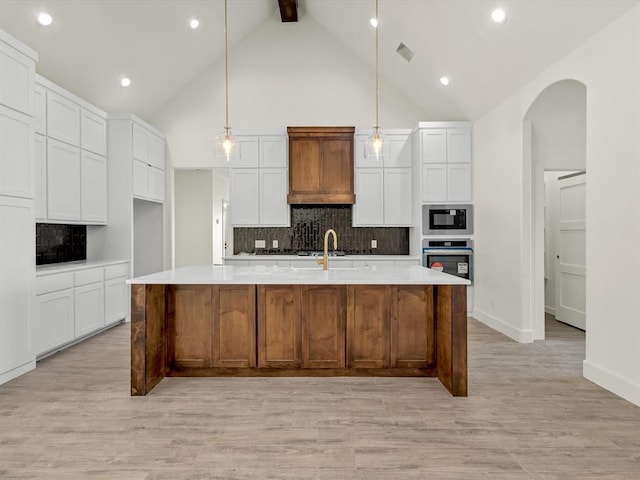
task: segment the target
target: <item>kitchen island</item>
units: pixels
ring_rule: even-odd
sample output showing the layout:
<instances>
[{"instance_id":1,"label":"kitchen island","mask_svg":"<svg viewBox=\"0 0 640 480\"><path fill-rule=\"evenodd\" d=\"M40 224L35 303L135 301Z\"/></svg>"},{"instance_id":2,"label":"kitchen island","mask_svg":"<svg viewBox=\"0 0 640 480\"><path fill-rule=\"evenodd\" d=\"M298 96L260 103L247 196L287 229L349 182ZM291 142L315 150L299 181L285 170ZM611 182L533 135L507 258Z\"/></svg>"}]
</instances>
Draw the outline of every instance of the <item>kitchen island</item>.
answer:
<instances>
[{"instance_id":1,"label":"kitchen island","mask_svg":"<svg viewBox=\"0 0 640 480\"><path fill-rule=\"evenodd\" d=\"M131 279L131 395L147 395L165 376L436 376L453 396L467 396L467 343L466 292L467 280L415 265L407 267L330 268L325 272L318 266L299 268L272 266L201 266L185 267Z\"/></svg>"}]
</instances>

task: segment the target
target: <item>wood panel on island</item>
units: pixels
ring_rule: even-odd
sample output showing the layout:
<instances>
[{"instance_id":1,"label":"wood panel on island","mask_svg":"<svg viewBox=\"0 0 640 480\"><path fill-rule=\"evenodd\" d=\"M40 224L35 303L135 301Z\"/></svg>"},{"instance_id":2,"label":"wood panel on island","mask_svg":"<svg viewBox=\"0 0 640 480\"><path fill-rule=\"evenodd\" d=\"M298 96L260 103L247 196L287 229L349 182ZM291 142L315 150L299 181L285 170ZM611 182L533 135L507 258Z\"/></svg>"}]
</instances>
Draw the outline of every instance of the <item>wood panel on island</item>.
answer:
<instances>
[{"instance_id":1,"label":"wood panel on island","mask_svg":"<svg viewBox=\"0 0 640 480\"><path fill-rule=\"evenodd\" d=\"M437 377L453 396L467 396L466 286L459 285L182 285L132 284L132 360L131 395L145 395L165 376L418 376Z\"/></svg>"}]
</instances>

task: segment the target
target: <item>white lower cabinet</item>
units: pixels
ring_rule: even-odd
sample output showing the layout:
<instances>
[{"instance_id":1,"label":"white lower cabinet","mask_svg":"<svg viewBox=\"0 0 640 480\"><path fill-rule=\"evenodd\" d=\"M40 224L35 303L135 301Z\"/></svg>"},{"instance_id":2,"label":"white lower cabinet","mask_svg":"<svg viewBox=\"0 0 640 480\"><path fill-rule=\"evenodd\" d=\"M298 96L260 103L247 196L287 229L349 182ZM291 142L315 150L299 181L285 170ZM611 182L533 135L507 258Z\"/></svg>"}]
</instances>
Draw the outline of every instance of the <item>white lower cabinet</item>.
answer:
<instances>
[{"instance_id":1,"label":"white lower cabinet","mask_svg":"<svg viewBox=\"0 0 640 480\"><path fill-rule=\"evenodd\" d=\"M36 306L34 318L33 335L32 334L34 350L37 356L49 351L74 339L74 296L72 288L62 290L43 294L36 296Z\"/></svg>"},{"instance_id":2,"label":"white lower cabinet","mask_svg":"<svg viewBox=\"0 0 640 480\"><path fill-rule=\"evenodd\" d=\"M101 328L104 326L104 284L101 282L74 288L74 314L75 336L77 338L83 336Z\"/></svg>"},{"instance_id":3,"label":"white lower cabinet","mask_svg":"<svg viewBox=\"0 0 640 480\"><path fill-rule=\"evenodd\" d=\"M128 265L126 262L92 268L87 268L59 273L40 275L36 278L36 302L30 338L33 351L37 357L64 347L79 339L123 320L127 319L129 302L128 289L126 283L128 275Z\"/></svg>"}]
</instances>

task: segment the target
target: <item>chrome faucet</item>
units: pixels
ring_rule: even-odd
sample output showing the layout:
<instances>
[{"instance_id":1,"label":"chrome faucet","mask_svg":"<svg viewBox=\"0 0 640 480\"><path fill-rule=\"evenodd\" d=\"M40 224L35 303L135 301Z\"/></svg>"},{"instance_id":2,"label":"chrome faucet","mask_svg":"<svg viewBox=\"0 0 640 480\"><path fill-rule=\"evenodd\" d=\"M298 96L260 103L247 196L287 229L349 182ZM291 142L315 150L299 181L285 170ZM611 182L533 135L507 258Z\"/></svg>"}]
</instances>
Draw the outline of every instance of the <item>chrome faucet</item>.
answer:
<instances>
[{"instance_id":1,"label":"chrome faucet","mask_svg":"<svg viewBox=\"0 0 640 480\"><path fill-rule=\"evenodd\" d=\"M324 239L324 244L323 249L324 253L322 259L316 259L317 264L323 265L323 270L328 270L328 246L329 234L333 234L333 249L335 250L337 247L337 233L332 229L330 229L325 232Z\"/></svg>"}]
</instances>

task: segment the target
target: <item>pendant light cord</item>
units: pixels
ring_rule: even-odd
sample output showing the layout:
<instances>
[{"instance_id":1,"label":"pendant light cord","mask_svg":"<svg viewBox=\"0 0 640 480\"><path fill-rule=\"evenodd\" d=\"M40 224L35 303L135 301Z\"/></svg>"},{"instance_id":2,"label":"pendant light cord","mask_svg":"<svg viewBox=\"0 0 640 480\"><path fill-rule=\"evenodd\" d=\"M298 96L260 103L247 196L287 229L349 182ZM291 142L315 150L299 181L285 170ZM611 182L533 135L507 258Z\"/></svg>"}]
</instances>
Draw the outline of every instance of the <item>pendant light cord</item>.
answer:
<instances>
[{"instance_id":1,"label":"pendant light cord","mask_svg":"<svg viewBox=\"0 0 640 480\"><path fill-rule=\"evenodd\" d=\"M375 130L378 134L379 124L379 70L378 37L379 22L378 13L378 0L376 0L375 7L376 7L375 16L377 23L375 33L375 38L376 60L376 121Z\"/></svg>"},{"instance_id":2,"label":"pendant light cord","mask_svg":"<svg viewBox=\"0 0 640 480\"><path fill-rule=\"evenodd\" d=\"M224 5L224 37L225 41L224 45L225 51L225 127L225 131L228 136L229 131L228 110L228 99L229 95L228 90L228 44L227 23L227 0L225 0Z\"/></svg>"}]
</instances>

